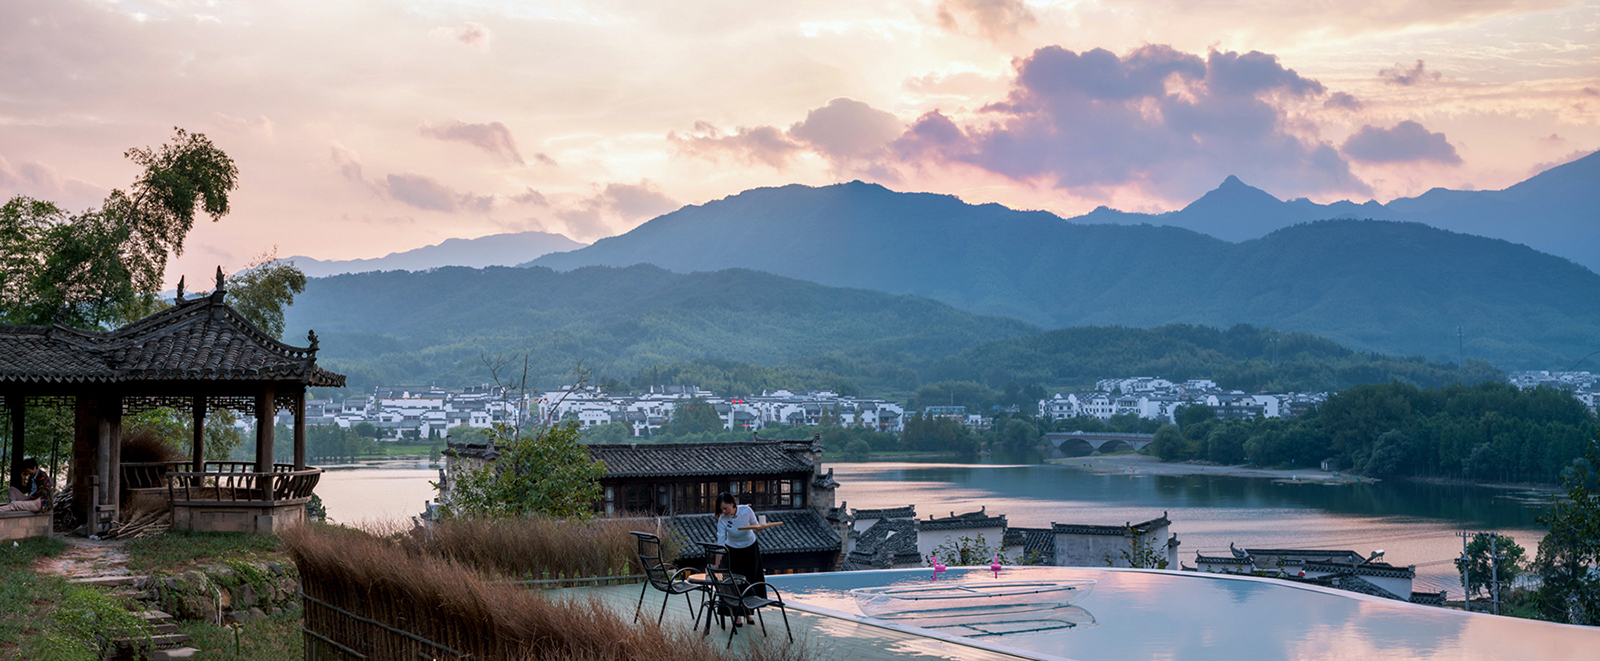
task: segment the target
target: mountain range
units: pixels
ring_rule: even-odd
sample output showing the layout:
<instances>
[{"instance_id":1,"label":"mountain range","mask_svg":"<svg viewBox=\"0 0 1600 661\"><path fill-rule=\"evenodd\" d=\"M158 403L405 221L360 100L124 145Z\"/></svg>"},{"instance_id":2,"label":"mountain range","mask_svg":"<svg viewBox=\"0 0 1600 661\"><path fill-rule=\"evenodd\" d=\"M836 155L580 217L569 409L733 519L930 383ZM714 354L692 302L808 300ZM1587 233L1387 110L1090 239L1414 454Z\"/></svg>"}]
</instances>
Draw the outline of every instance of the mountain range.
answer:
<instances>
[{"instance_id":1,"label":"mountain range","mask_svg":"<svg viewBox=\"0 0 1600 661\"><path fill-rule=\"evenodd\" d=\"M949 195L895 192L874 184L855 182L815 188L797 185L753 190L660 216L627 233L575 251L548 254L528 264L564 271L587 266L652 264L680 274L741 267L827 285L926 296L975 313L1016 318L1047 328L1098 325L1149 327L1178 323L1223 327L1248 323L1318 334L1355 349L1450 360L1475 356L1509 368L1559 368L1594 350L1600 334L1600 275L1573 262L1509 242L1438 229L1424 224L1359 220L1329 220L1299 224L1236 243L1173 226L1072 223L1046 212L1013 210L996 204L971 205Z\"/></svg>"},{"instance_id":2,"label":"mountain range","mask_svg":"<svg viewBox=\"0 0 1600 661\"><path fill-rule=\"evenodd\" d=\"M1436 188L1416 197L1395 199L1383 205L1373 200L1359 205L1348 200L1321 205L1302 198L1286 202L1230 176L1217 188L1182 209L1160 214L1129 213L1102 207L1071 220L1078 223L1148 224L1181 227L1233 242L1257 238L1279 229L1307 221L1342 218L1373 219L1420 222L1437 228L1510 241L1574 261L1594 271L1600 271L1600 151L1550 169L1501 191L1465 191Z\"/></svg>"},{"instance_id":3,"label":"mountain range","mask_svg":"<svg viewBox=\"0 0 1600 661\"><path fill-rule=\"evenodd\" d=\"M441 268L422 272L386 271L312 279L287 316L295 335L314 327L321 337L320 363L348 376L350 387L360 392L382 384L431 384L453 387L490 381L496 364L502 381L519 381L525 355L532 382L548 387L571 382L574 365L583 364L596 384L630 381L633 386L695 384L737 393L783 388L901 397L940 381L977 382L999 390L1009 382L1055 389L1085 387L1108 375L1157 374L1173 379L1211 378L1228 387L1303 391L1342 388L1357 383L1397 379L1420 385L1503 378L1503 373L1481 360L1462 366L1355 352L1323 338L1240 325L1226 331L1178 324L1151 329L1079 328L1049 331L1012 319L975 314L923 297L838 288L742 269L678 275L650 265L622 268L586 267L563 273L544 268Z\"/></svg>"},{"instance_id":4,"label":"mountain range","mask_svg":"<svg viewBox=\"0 0 1600 661\"><path fill-rule=\"evenodd\" d=\"M496 234L472 239L451 238L437 244L388 255L380 258L324 261L302 256L284 258L279 261L291 261L310 278L351 273L398 270L414 271L447 266L485 267L514 265L547 253L573 250L587 245L558 234L529 231L528 232Z\"/></svg>"}]
</instances>

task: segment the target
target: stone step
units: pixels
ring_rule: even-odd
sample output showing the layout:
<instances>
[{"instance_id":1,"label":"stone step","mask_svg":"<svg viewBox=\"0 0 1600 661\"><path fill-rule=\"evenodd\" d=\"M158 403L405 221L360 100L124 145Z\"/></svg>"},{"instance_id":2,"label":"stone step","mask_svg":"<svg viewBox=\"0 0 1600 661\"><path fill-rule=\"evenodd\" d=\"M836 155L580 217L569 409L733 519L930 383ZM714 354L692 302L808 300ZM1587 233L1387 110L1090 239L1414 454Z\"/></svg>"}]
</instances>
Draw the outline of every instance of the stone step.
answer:
<instances>
[{"instance_id":1,"label":"stone step","mask_svg":"<svg viewBox=\"0 0 1600 661\"><path fill-rule=\"evenodd\" d=\"M151 661L175 661L186 660L194 658L201 652L195 648L187 647L176 648L163 650L156 650L150 656Z\"/></svg>"},{"instance_id":2,"label":"stone step","mask_svg":"<svg viewBox=\"0 0 1600 661\"><path fill-rule=\"evenodd\" d=\"M137 581L145 577L126 575L119 576L106 576L69 579L69 583L102 587L118 587L131 586Z\"/></svg>"},{"instance_id":3,"label":"stone step","mask_svg":"<svg viewBox=\"0 0 1600 661\"><path fill-rule=\"evenodd\" d=\"M113 641L113 645L120 649L150 649L155 650L175 648L190 642L192 636L182 633L164 633L152 635L148 638L124 638Z\"/></svg>"},{"instance_id":4,"label":"stone step","mask_svg":"<svg viewBox=\"0 0 1600 661\"><path fill-rule=\"evenodd\" d=\"M174 619L172 615L158 610L145 610L135 614L151 623L169 622Z\"/></svg>"}]
</instances>

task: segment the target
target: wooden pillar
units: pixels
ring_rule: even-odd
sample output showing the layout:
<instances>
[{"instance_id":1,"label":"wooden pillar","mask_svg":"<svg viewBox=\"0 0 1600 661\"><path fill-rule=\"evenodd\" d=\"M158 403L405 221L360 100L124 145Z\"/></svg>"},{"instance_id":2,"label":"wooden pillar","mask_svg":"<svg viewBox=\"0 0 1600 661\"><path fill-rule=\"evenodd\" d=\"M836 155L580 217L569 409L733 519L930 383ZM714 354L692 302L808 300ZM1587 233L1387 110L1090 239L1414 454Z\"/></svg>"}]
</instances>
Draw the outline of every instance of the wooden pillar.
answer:
<instances>
[{"instance_id":1,"label":"wooden pillar","mask_svg":"<svg viewBox=\"0 0 1600 661\"><path fill-rule=\"evenodd\" d=\"M293 462L295 471L307 469L306 454L305 418L306 396L304 388L300 388L294 395L294 403L292 408L293 420Z\"/></svg>"},{"instance_id":2,"label":"wooden pillar","mask_svg":"<svg viewBox=\"0 0 1600 661\"><path fill-rule=\"evenodd\" d=\"M20 489L22 484L22 463L25 451L24 435L25 427L25 397L18 394L9 394L5 397L10 419L11 449L9 467L10 483Z\"/></svg>"},{"instance_id":3,"label":"wooden pillar","mask_svg":"<svg viewBox=\"0 0 1600 661\"><path fill-rule=\"evenodd\" d=\"M106 434L110 436L110 479L109 486L110 496L105 501L112 507L115 517L122 515L122 394L106 396L106 410L102 411L101 417L106 423ZM101 479L102 485L107 485L106 479Z\"/></svg>"},{"instance_id":4,"label":"wooden pillar","mask_svg":"<svg viewBox=\"0 0 1600 661\"><path fill-rule=\"evenodd\" d=\"M193 398L192 413L192 472L204 472L205 464L205 422L207 402L205 395L198 395Z\"/></svg>"},{"instance_id":5,"label":"wooden pillar","mask_svg":"<svg viewBox=\"0 0 1600 661\"><path fill-rule=\"evenodd\" d=\"M273 453L274 429L276 405L273 387L269 385L263 387L262 393L257 395L256 404L257 411L256 454L255 471L261 473L271 473L273 469Z\"/></svg>"},{"instance_id":6,"label":"wooden pillar","mask_svg":"<svg viewBox=\"0 0 1600 661\"><path fill-rule=\"evenodd\" d=\"M96 505L91 479L95 476L98 465L98 436L94 411L95 404L92 397L80 394L75 399L74 443L71 463L74 514L79 521L90 522ZM90 533L97 532L91 528Z\"/></svg>"}]
</instances>

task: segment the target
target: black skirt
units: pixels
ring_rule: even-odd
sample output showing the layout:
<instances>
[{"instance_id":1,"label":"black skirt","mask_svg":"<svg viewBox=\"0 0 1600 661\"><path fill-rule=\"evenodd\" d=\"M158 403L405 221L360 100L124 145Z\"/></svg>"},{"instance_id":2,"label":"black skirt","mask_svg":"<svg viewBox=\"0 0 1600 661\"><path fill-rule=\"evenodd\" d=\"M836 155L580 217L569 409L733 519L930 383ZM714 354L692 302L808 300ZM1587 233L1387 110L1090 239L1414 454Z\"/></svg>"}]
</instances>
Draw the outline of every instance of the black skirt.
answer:
<instances>
[{"instance_id":1,"label":"black skirt","mask_svg":"<svg viewBox=\"0 0 1600 661\"><path fill-rule=\"evenodd\" d=\"M734 573L743 576L750 585L766 581L758 541L747 547L741 548L729 547L729 570ZM756 587L749 594L765 598L767 593L764 584Z\"/></svg>"}]
</instances>

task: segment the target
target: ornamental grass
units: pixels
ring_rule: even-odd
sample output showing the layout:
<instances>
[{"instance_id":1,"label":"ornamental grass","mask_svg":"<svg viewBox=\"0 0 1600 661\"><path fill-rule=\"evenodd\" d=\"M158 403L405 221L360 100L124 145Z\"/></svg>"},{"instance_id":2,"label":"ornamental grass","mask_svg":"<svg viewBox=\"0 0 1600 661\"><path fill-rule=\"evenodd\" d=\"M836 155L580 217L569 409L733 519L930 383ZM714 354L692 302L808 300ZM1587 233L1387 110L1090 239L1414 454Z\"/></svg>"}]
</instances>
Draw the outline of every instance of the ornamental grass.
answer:
<instances>
[{"instance_id":1,"label":"ornamental grass","mask_svg":"<svg viewBox=\"0 0 1600 661\"><path fill-rule=\"evenodd\" d=\"M299 569L306 600L305 625L310 632L372 658L445 658L450 654L464 654L484 660L563 659L602 661L644 659L655 661L744 659L796 661L807 658L803 644L788 645L785 637L751 638L749 649L725 651L717 637L706 638L678 624L657 625L652 617L633 623L631 614L614 611L596 596L578 597L565 592L526 589L495 578L519 574L534 564L513 559L525 551L512 545L532 538L507 532L500 522L457 526L451 532L421 541L414 535L381 537L365 531L314 524L284 532L284 545ZM576 538L564 535L526 552L556 556L585 554L583 545L562 553L556 545ZM614 555L591 560L604 568L615 559ZM399 630L438 644L434 647L393 630ZM350 614L376 621L380 626L358 620ZM308 637L308 645L327 644ZM603 548L621 548L614 540ZM485 563L487 572L473 562Z\"/></svg>"}]
</instances>

